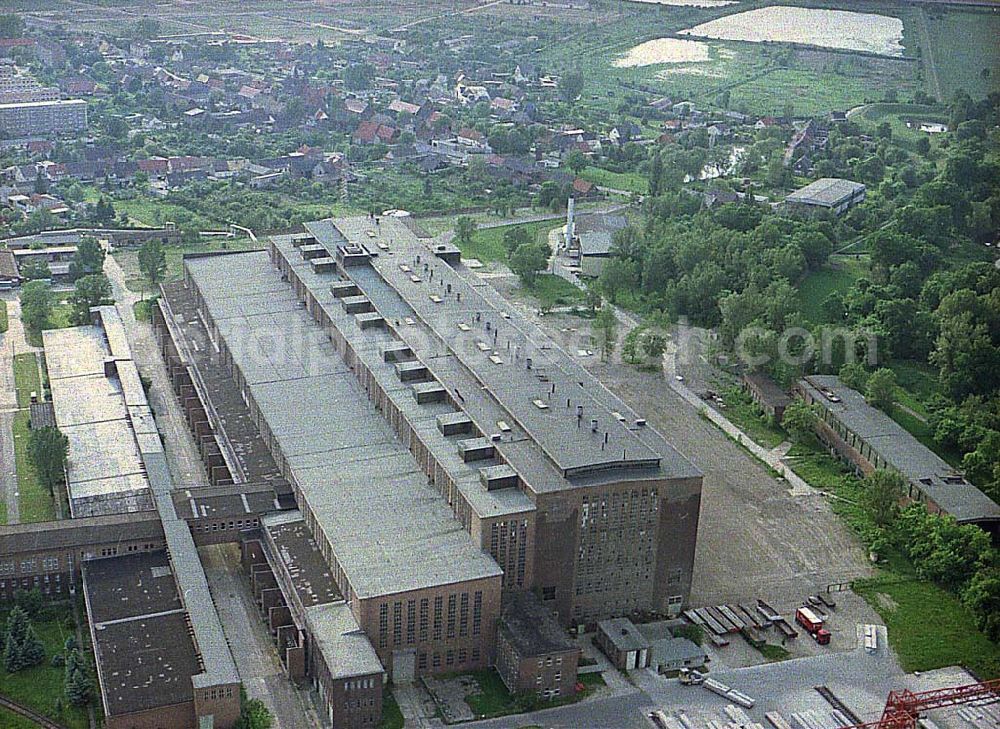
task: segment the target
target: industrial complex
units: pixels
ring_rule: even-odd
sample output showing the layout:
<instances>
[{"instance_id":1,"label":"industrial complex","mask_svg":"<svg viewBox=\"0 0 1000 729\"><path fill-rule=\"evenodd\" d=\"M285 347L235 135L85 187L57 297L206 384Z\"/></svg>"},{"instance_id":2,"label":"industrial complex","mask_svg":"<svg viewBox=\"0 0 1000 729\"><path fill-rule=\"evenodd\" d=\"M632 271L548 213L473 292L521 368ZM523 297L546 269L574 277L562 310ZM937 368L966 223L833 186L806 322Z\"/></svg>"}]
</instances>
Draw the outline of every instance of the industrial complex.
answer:
<instances>
[{"instance_id":1,"label":"industrial complex","mask_svg":"<svg viewBox=\"0 0 1000 729\"><path fill-rule=\"evenodd\" d=\"M583 653L567 633L597 630L594 643L620 671L689 672L711 660L706 650L646 617L677 619L688 610L701 502L702 474L652 427L463 264L458 248L427 238L405 218L371 216L310 222L301 231L269 237L266 249L189 255L183 260L183 279L164 284L152 314L152 333L209 485L175 483L168 469L161 435L116 308L94 307L89 325L44 332L51 403L42 398L29 409L36 426L56 425L67 437L68 519L0 529L0 599L33 587L50 596L83 593L106 725L112 729L233 727L240 713L240 679L198 549L207 545L234 544L251 601L290 681L309 689L322 725L344 729L380 724L385 687L494 667L510 694L558 700L576 694ZM820 409L820 438L863 473L890 467L907 476L910 498L993 532L1000 517L995 504L837 378L813 376L800 380L795 393ZM790 400L769 381L750 381L755 398L783 410Z\"/></svg>"},{"instance_id":2,"label":"industrial complex","mask_svg":"<svg viewBox=\"0 0 1000 729\"><path fill-rule=\"evenodd\" d=\"M56 424L68 439L69 520L4 528L1 594L35 586L48 594L84 593L108 727L230 727L239 712L239 682L197 551L199 545L237 542L252 592L290 680L313 687L320 713L331 727L364 727L379 723L384 683L497 666L512 691L559 697L575 686L579 649L565 638L565 628L637 613L677 616L688 604L700 504L701 473L654 430L464 266L457 248L429 244L399 219L369 217L311 223L300 233L272 236L266 250L187 257L182 281L166 284L153 316L154 333L212 486L176 485L169 474L158 429L115 307L95 308L90 325L44 333L52 400L31 408L40 425Z\"/></svg>"},{"instance_id":3,"label":"industrial complex","mask_svg":"<svg viewBox=\"0 0 1000 729\"><path fill-rule=\"evenodd\" d=\"M700 473L649 426L463 267L457 248L428 245L398 219L355 218L306 224L306 232L271 237L268 250L187 258L183 282L166 285L154 322L162 349L213 478L218 487L266 482L290 507L237 534L262 612L280 643L287 672L295 679L313 681L335 726L375 723L383 677L402 683L416 676L486 667L495 663L497 629L507 598L533 589L545 611L566 626L637 611L678 615L689 592L700 499ZM345 705L334 699L351 691L358 697Z\"/></svg>"}]
</instances>

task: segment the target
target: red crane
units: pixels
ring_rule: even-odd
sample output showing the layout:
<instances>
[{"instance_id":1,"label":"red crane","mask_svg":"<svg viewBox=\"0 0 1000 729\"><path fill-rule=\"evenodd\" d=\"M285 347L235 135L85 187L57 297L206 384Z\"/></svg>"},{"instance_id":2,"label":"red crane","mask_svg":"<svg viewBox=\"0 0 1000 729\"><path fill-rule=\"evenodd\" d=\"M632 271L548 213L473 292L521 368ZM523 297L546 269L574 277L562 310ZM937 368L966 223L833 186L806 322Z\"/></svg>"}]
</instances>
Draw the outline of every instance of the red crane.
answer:
<instances>
[{"instance_id":1,"label":"red crane","mask_svg":"<svg viewBox=\"0 0 1000 729\"><path fill-rule=\"evenodd\" d=\"M846 729L915 729L917 721L921 714L930 710L969 703L982 699L1000 700L1000 679L968 685L918 692L907 690L893 691L889 694L883 714L879 721L854 726Z\"/></svg>"}]
</instances>

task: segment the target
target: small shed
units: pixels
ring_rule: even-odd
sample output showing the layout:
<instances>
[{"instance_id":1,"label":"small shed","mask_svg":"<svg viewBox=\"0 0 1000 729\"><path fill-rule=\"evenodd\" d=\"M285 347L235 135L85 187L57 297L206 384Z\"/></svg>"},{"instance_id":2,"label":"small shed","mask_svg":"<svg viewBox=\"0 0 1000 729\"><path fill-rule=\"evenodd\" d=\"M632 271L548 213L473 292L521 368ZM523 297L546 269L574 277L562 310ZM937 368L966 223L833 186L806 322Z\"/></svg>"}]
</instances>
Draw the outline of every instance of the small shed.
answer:
<instances>
[{"instance_id":1,"label":"small shed","mask_svg":"<svg viewBox=\"0 0 1000 729\"><path fill-rule=\"evenodd\" d=\"M743 376L743 388L775 424L781 424L786 407L791 403L791 397L784 391L769 377L762 373L748 373Z\"/></svg>"},{"instance_id":2,"label":"small shed","mask_svg":"<svg viewBox=\"0 0 1000 729\"><path fill-rule=\"evenodd\" d=\"M595 640L597 644L615 666L621 670L628 670L649 667L651 658L651 643L628 618L615 618L599 622Z\"/></svg>"}]
</instances>

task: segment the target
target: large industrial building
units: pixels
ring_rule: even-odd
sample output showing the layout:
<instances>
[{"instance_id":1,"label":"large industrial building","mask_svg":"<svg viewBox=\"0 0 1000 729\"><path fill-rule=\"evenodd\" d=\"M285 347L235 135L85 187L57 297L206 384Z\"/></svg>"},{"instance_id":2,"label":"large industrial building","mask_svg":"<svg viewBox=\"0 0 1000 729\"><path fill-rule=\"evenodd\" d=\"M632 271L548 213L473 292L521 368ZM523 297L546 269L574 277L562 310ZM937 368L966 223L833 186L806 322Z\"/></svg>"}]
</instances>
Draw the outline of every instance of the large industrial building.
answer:
<instances>
[{"instance_id":1,"label":"large industrial building","mask_svg":"<svg viewBox=\"0 0 1000 729\"><path fill-rule=\"evenodd\" d=\"M429 245L398 218L355 218L307 224L303 233L273 236L266 251L187 257L183 282L165 285L153 322L172 378L217 488L238 490L242 484L267 484L283 509L262 517L255 528L236 529L259 608L275 636L289 676L313 684L329 721L335 727L371 726L379 720L382 681L492 666L502 605L519 592L534 590L545 610L567 626L639 611L677 614L688 599L700 504L701 474L654 430L463 265L457 248Z\"/></svg>"},{"instance_id":2,"label":"large industrial building","mask_svg":"<svg viewBox=\"0 0 1000 729\"><path fill-rule=\"evenodd\" d=\"M146 399L137 370L121 353L128 350L124 329L113 306L95 309L95 324L42 332L56 425L69 441L66 480L71 517L96 516L153 509L152 496L140 452L140 441L149 438L158 439L155 423L146 406Z\"/></svg>"}]
</instances>

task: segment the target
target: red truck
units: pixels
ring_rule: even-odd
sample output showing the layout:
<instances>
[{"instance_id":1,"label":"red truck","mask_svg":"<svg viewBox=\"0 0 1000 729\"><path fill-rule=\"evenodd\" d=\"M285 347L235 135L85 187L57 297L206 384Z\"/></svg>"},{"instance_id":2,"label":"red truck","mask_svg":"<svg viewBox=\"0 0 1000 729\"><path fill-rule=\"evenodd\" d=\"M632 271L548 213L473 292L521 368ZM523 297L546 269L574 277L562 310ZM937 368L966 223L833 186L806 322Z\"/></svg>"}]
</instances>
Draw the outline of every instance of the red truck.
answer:
<instances>
[{"instance_id":1,"label":"red truck","mask_svg":"<svg viewBox=\"0 0 1000 729\"><path fill-rule=\"evenodd\" d=\"M824 628L824 621L809 607L803 606L798 609L795 616L796 620L814 639L818 644L825 645L829 644L831 636L830 632Z\"/></svg>"}]
</instances>

